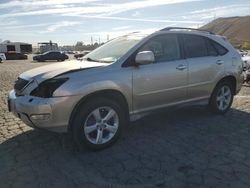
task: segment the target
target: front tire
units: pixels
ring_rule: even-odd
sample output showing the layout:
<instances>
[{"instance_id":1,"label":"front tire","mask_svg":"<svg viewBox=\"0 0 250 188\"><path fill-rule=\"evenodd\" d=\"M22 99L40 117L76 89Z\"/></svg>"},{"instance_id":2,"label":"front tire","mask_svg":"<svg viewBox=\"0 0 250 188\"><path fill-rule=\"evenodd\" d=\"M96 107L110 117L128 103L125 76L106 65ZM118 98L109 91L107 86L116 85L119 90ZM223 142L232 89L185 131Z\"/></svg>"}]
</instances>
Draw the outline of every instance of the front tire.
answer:
<instances>
[{"instance_id":1,"label":"front tire","mask_svg":"<svg viewBox=\"0 0 250 188\"><path fill-rule=\"evenodd\" d=\"M232 104L234 95L233 94L233 87L231 83L227 81L223 81L219 83L218 83L213 92L210 98L209 104L211 111L217 114L224 114L228 111Z\"/></svg>"},{"instance_id":2,"label":"front tire","mask_svg":"<svg viewBox=\"0 0 250 188\"><path fill-rule=\"evenodd\" d=\"M125 114L123 110L120 105L116 102L112 100L105 98L97 98L88 101L81 106L79 108L74 121L73 128L73 137L75 141L79 148L87 147L88 149L95 150L100 150L110 146L115 143L119 136L124 125L125 121Z\"/></svg>"}]
</instances>

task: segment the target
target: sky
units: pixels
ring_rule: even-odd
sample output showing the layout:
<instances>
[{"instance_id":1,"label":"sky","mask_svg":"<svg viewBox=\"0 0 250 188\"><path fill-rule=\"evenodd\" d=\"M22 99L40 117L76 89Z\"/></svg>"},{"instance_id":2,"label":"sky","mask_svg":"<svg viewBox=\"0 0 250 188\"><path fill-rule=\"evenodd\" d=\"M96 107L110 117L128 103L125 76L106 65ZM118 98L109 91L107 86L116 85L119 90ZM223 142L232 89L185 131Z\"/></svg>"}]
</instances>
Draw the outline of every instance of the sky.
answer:
<instances>
[{"instance_id":1,"label":"sky","mask_svg":"<svg viewBox=\"0 0 250 188\"><path fill-rule=\"evenodd\" d=\"M35 45L39 42L46 42L50 40L56 42L60 45L73 45L78 41L82 41L86 44L91 43L91 36L94 42L106 42L108 34L110 39L129 33L137 31L141 31L150 33L165 27L175 26L182 27L192 27L197 28L211 21L215 18L237 16L243 16L249 14L250 10L250 0L156 0L0 0L0 41L6 40L24 42L30 43Z\"/></svg>"}]
</instances>

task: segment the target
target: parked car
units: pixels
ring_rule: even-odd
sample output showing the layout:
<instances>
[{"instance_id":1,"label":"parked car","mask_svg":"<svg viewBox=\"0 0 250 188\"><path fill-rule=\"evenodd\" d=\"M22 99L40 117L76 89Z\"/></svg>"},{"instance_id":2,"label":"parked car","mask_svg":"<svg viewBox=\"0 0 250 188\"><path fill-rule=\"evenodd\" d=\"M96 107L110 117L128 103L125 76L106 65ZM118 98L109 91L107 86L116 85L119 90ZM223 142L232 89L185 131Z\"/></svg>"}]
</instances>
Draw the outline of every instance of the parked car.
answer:
<instances>
[{"instance_id":1,"label":"parked car","mask_svg":"<svg viewBox=\"0 0 250 188\"><path fill-rule=\"evenodd\" d=\"M250 84L250 67L246 69L245 68L244 75L244 82L248 84Z\"/></svg>"},{"instance_id":2,"label":"parked car","mask_svg":"<svg viewBox=\"0 0 250 188\"><path fill-rule=\"evenodd\" d=\"M0 53L0 62L1 64L3 60L7 60L6 59L5 53Z\"/></svg>"},{"instance_id":3,"label":"parked car","mask_svg":"<svg viewBox=\"0 0 250 188\"><path fill-rule=\"evenodd\" d=\"M28 56L24 54L15 52L9 52L5 53L6 60L23 60L28 59Z\"/></svg>"},{"instance_id":4,"label":"parked car","mask_svg":"<svg viewBox=\"0 0 250 188\"><path fill-rule=\"evenodd\" d=\"M88 50L84 51L83 51L79 53L74 55L74 56L76 59L84 57L86 55L92 51L86 51Z\"/></svg>"},{"instance_id":5,"label":"parked car","mask_svg":"<svg viewBox=\"0 0 250 188\"><path fill-rule=\"evenodd\" d=\"M67 54L75 54L75 52L73 51L66 51Z\"/></svg>"},{"instance_id":6,"label":"parked car","mask_svg":"<svg viewBox=\"0 0 250 188\"><path fill-rule=\"evenodd\" d=\"M243 63L244 77L244 82L250 84L250 51L246 56L242 57Z\"/></svg>"},{"instance_id":7,"label":"parked car","mask_svg":"<svg viewBox=\"0 0 250 188\"><path fill-rule=\"evenodd\" d=\"M34 56L33 59L33 60L41 62L44 61L50 60L61 61L65 61L63 60L68 59L68 56L64 53L57 51L50 51L43 53L44 54Z\"/></svg>"},{"instance_id":8,"label":"parked car","mask_svg":"<svg viewBox=\"0 0 250 188\"><path fill-rule=\"evenodd\" d=\"M247 55L248 53L248 51L244 50L237 50L241 55L243 57Z\"/></svg>"},{"instance_id":9,"label":"parked car","mask_svg":"<svg viewBox=\"0 0 250 188\"><path fill-rule=\"evenodd\" d=\"M242 60L244 61L244 67L246 68L250 68L250 52L248 52L243 58L242 56Z\"/></svg>"},{"instance_id":10,"label":"parked car","mask_svg":"<svg viewBox=\"0 0 250 188\"><path fill-rule=\"evenodd\" d=\"M42 128L58 132L71 132L79 147L85 146L94 150L102 149L111 145L117 140L126 122L135 120L157 110L176 105L185 105L197 102L207 104L214 113L225 114L231 106L234 96L240 91L243 80L243 69L240 55L225 38L208 32L182 28L166 28L147 36L140 33L133 33L110 41L86 55L82 61L75 61L71 63L62 63L59 69L57 64L41 67L25 72L19 76L14 86L14 90L10 91L8 99L9 109L18 117L29 126Z\"/></svg>"}]
</instances>

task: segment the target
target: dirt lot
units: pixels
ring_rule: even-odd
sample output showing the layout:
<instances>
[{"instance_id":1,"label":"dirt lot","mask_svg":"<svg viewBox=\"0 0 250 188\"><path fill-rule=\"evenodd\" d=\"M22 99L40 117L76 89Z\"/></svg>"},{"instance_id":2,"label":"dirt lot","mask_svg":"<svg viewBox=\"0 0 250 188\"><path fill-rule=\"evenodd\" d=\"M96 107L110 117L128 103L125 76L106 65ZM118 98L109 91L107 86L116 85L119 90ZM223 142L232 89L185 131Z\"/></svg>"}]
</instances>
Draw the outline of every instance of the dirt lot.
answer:
<instances>
[{"instance_id":1,"label":"dirt lot","mask_svg":"<svg viewBox=\"0 0 250 188\"><path fill-rule=\"evenodd\" d=\"M6 98L7 93L12 87L14 81L21 72L48 63L32 63L28 61L7 61L0 65L0 183L0 187L61 187L161 187L230 187L234 188L245 187L250 188L250 87L244 86L241 92L235 98L232 109L225 116L217 116L212 114L204 107L192 107L155 114L133 123L127 127L119 141L112 147L99 152L92 152L86 151L78 152L70 136L31 129L7 111Z\"/></svg>"}]
</instances>

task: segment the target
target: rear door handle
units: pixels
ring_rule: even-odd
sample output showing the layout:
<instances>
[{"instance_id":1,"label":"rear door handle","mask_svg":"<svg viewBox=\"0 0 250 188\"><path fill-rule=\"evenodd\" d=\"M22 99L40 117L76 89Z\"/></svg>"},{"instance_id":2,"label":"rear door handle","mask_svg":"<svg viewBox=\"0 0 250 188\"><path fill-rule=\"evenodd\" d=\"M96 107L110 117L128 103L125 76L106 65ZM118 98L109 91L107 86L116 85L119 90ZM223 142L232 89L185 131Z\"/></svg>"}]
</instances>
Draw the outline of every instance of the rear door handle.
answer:
<instances>
[{"instance_id":1,"label":"rear door handle","mask_svg":"<svg viewBox=\"0 0 250 188\"><path fill-rule=\"evenodd\" d=\"M185 65L180 65L175 68L178 70L183 70L187 68Z\"/></svg>"},{"instance_id":2,"label":"rear door handle","mask_svg":"<svg viewBox=\"0 0 250 188\"><path fill-rule=\"evenodd\" d=\"M219 60L215 63L218 65L222 65L224 62L225 61Z\"/></svg>"}]
</instances>

